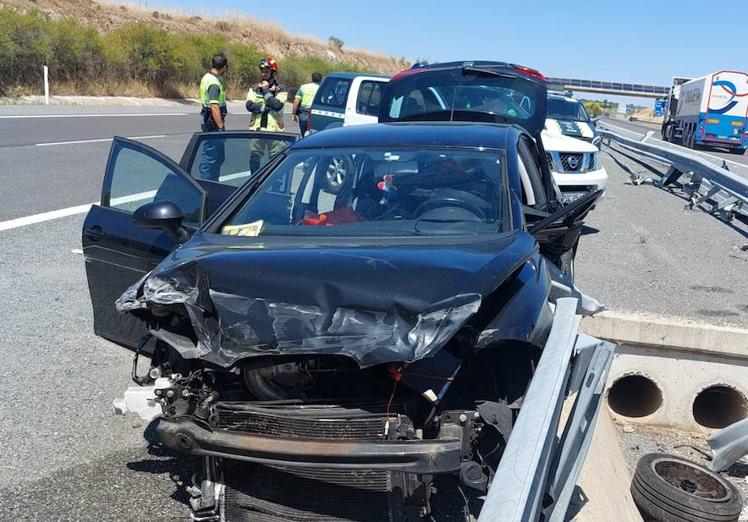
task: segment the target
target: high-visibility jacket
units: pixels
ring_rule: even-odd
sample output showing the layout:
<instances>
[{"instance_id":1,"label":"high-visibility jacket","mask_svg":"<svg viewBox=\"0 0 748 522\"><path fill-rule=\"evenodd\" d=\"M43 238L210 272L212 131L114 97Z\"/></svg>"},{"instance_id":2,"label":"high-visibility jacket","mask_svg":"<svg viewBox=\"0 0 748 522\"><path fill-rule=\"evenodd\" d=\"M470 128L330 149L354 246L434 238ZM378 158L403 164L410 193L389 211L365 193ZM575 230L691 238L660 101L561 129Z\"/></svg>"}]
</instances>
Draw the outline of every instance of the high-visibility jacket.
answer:
<instances>
[{"instance_id":1,"label":"high-visibility jacket","mask_svg":"<svg viewBox=\"0 0 748 522\"><path fill-rule=\"evenodd\" d=\"M222 82L220 78L209 71L201 79L199 90L200 101L202 106L201 114L202 120L202 130L209 130L215 129L215 124L212 117L211 110L211 104L218 104L223 118L227 116L227 110L225 90ZM210 88L214 86L218 86L217 95L215 93L215 89Z\"/></svg>"},{"instance_id":2,"label":"high-visibility jacket","mask_svg":"<svg viewBox=\"0 0 748 522\"><path fill-rule=\"evenodd\" d=\"M209 71L202 78L200 84L200 99L201 103L204 108L209 108L211 104L218 103L221 108L226 107L226 99L225 90L221 79ZM217 98L212 99L209 95L209 88L213 85L217 85L219 89Z\"/></svg>"},{"instance_id":3,"label":"high-visibility jacket","mask_svg":"<svg viewBox=\"0 0 748 522\"><path fill-rule=\"evenodd\" d=\"M299 105L301 109L309 109L311 106L314 98L319 88L319 84L312 82L301 85L295 95L295 99L300 101Z\"/></svg>"},{"instance_id":4,"label":"high-visibility jacket","mask_svg":"<svg viewBox=\"0 0 748 522\"><path fill-rule=\"evenodd\" d=\"M258 92L253 88L248 91L246 107L252 115L250 119L249 130L281 131L284 129L283 114L284 106L288 99L288 95L284 86L280 85L280 91L274 94L268 92L264 93Z\"/></svg>"}]
</instances>

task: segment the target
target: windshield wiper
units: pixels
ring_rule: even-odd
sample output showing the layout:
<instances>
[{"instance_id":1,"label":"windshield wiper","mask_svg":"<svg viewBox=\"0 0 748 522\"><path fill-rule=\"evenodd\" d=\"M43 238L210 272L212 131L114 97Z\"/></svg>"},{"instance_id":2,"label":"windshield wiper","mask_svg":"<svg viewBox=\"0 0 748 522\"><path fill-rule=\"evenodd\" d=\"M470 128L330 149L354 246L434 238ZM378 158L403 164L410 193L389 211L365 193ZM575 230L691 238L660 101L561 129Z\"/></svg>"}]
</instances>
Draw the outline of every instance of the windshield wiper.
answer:
<instances>
[{"instance_id":1,"label":"windshield wiper","mask_svg":"<svg viewBox=\"0 0 748 522\"><path fill-rule=\"evenodd\" d=\"M490 69L485 69L480 67L472 66L463 66L462 71L463 75L469 74L487 76L502 78L509 78L513 79L517 77L510 73L497 71Z\"/></svg>"}]
</instances>

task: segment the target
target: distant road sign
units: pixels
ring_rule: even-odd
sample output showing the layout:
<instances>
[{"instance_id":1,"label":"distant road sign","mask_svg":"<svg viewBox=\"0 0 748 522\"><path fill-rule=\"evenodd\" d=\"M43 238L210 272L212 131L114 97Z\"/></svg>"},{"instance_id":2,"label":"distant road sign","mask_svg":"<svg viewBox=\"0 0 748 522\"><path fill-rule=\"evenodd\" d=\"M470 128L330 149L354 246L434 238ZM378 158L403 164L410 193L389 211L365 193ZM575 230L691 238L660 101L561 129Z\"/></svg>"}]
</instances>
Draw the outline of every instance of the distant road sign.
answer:
<instances>
[{"instance_id":1,"label":"distant road sign","mask_svg":"<svg viewBox=\"0 0 748 522\"><path fill-rule=\"evenodd\" d=\"M655 100L654 109L654 115L657 116L664 116L665 113L666 99L663 98Z\"/></svg>"},{"instance_id":2,"label":"distant road sign","mask_svg":"<svg viewBox=\"0 0 748 522\"><path fill-rule=\"evenodd\" d=\"M627 108L625 104L619 103L617 108L617 112L622 114L626 114L627 112Z\"/></svg>"}]
</instances>

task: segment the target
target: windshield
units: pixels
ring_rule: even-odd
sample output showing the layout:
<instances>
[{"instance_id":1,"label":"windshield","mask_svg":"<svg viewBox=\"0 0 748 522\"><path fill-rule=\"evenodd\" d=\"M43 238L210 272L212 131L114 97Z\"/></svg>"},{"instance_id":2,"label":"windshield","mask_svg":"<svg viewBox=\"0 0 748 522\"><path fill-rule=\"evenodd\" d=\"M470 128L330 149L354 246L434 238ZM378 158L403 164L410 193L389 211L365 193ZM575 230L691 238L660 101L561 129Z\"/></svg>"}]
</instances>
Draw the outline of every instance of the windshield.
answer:
<instances>
[{"instance_id":1,"label":"windshield","mask_svg":"<svg viewBox=\"0 0 748 522\"><path fill-rule=\"evenodd\" d=\"M301 149L290 153L263 182L259 188L222 226L221 233L231 235L377 236L381 237L439 235L494 234L505 229L505 195L503 151L491 150L388 148Z\"/></svg>"},{"instance_id":2,"label":"windshield","mask_svg":"<svg viewBox=\"0 0 748 522\"><path fill-rule=\"evenodd\" d=\"M562 120L581 121L585 122L589 120L588 116L583 106L583 104L575 100L570 100L550 97L548 101L548 118Z\"/></svg>"},{"instance_id":3,"label":"windshield","mask_svg":"<svg viewBox=\"0 0 748 522\"><path fill-rule=\"evenodd\" d=\"M471 69L464 72L459 69L446 71L428 71L413 73L391 81L385 89L379 117L379 122L406 121L474 121L500 123L518 123L532 133L540 130L545 119L546 90L541 83L499 72L494 75L479 69L475 72Z\"/></svg>"}]
</instances>

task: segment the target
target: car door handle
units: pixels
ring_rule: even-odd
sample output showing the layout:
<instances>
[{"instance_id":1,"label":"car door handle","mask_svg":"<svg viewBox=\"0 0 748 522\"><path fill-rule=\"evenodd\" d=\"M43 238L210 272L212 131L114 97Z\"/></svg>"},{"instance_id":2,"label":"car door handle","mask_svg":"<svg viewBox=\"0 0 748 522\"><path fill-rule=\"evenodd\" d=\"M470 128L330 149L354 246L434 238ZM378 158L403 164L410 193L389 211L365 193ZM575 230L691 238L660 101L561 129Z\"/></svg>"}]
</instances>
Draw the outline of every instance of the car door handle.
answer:
<instances>
[{"instance_id":1,"label":"car door handle","mask_svg":"<svg viewBox=\"0 0 748 522\"><path fill-rule=\"evenodd\" d=\"M88 228L84 230L84 235L88 238L94 241L97 241L103 238L105 234L103 230L100 226L93 226L95 227Z\"/></svg>"}]
</instances>

